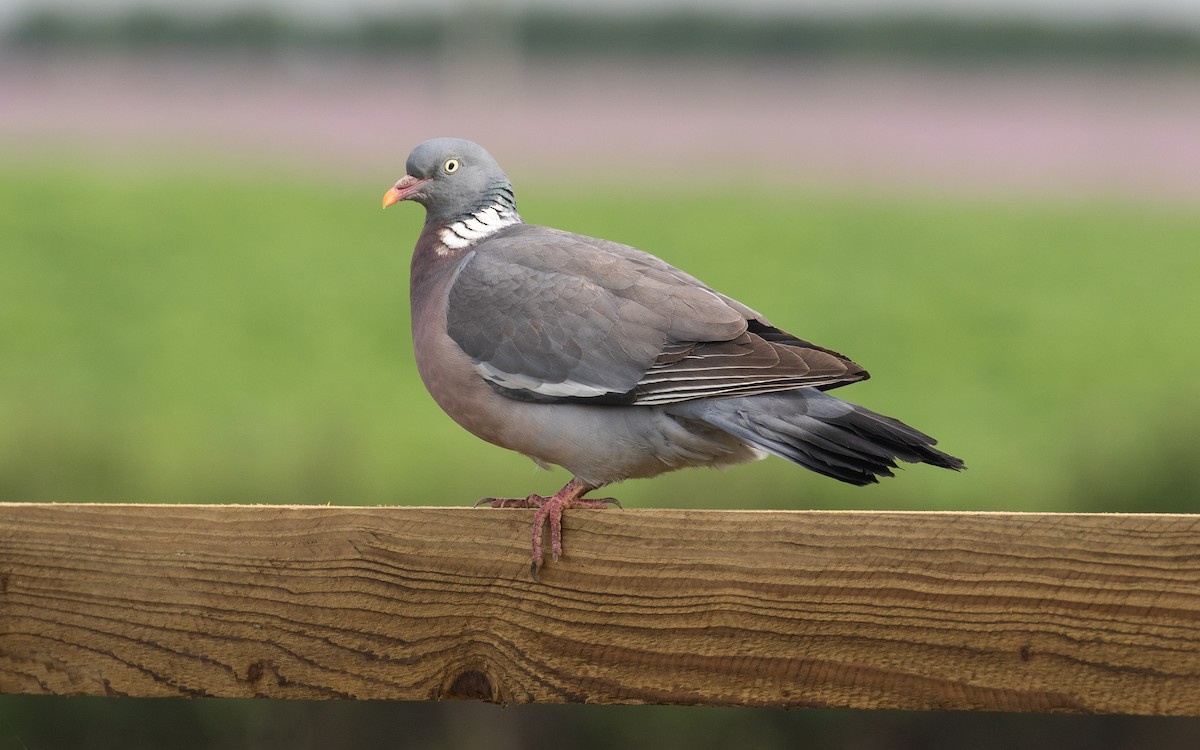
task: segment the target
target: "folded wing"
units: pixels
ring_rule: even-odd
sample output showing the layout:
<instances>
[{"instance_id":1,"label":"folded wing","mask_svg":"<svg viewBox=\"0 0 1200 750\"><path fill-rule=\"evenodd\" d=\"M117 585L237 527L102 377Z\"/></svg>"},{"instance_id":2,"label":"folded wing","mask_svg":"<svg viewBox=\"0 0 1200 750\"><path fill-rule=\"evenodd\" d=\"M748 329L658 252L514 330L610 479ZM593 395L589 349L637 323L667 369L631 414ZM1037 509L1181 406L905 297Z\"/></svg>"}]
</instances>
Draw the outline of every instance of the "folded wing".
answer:
<instances>
[{"instance_id":1,"label":"folded wing","mask_svg":"<svg viewBox=\"0 0 1200 750\"><path fill-rule=\"evenodd\" d=\"M689 275L636 248L531 225L521 225L480 243L464 263L450 290L447 322L449 335L472 359L480 375L505 396L528 401L661 405L697 399L748 395L811 387L826 389L867 378L867 373L848 358L777 330L753 310L716 292Z\"/></svg>"}]
</instances>

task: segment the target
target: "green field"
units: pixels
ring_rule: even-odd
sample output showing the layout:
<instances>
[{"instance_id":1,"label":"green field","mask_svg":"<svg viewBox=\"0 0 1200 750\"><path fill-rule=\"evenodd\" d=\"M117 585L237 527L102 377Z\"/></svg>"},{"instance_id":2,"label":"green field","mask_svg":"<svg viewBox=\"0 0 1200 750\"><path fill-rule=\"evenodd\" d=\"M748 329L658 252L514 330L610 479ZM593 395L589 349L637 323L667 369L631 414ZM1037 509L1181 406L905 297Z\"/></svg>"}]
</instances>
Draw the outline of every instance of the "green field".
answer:
<instances>
[{"instance_id":1,"label":"green field","mask_svg":"<svg viewBox=\"0 0 1200 750\"><path fill-rule=\"evenodd\" d=\"M358 185L282 176L229 175L180 165L130 168L28 162L0 169L0 492L2 500L467 504L480 497L553 491L567 478L469 436L438 411L416 377L408 331L407 263L422 216L418 206L378 209L386 181ZM1200 463L1193 459L1199 428L1200 217L1193 211L1138 205L767 191L575 187L535 183L520 190L521 211L528 220L629 242L656 253L767 314L776 325L856 358L874 377L837 394L903 419L934 435L971 467L961 475L918 466L874 488L851 488L774 459L718 474L698 470L626 484L612 492L631 506L1161 510L1194 509L1200 490Z\"/></svg>"}]
</instances>

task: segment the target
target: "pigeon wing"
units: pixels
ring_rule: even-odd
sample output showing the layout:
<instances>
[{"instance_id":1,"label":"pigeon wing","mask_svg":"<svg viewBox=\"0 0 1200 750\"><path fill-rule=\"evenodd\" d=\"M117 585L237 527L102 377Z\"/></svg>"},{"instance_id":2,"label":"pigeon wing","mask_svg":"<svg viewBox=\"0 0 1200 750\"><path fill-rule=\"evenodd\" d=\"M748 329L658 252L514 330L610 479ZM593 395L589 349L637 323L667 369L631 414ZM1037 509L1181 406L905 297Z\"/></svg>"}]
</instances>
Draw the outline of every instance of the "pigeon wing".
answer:
<instances>
[{"instance_id":1,"label":"pigeon wing","mask_svg":"<svg viewBox=\"0 0 1200 750\"><path fill-rule=\"evenodd\" d=\"M866 378L866 372L845 357L779 331L751 310L655 257L631 247L532 225L520 225L481 242L464 262L449 291L447 322L449 335L473 361L479 374L503 395L527 401L659 405L704 398L738 396L808 387L829 388Z\"/></svg>"}]
</instances>

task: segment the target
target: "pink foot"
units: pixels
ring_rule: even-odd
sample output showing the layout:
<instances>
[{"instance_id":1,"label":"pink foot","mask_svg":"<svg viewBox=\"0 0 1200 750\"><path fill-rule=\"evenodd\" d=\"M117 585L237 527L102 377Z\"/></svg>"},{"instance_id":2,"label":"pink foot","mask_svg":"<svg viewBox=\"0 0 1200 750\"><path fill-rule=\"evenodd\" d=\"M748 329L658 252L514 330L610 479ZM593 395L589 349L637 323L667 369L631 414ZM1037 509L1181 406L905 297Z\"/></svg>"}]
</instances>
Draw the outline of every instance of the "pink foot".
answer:
<instances>
[{"instance_id":1,"label":"pink foot","mask_svg":"<svg viewBox=\"0 0 1200 750\"><path fill-rule=\"evenodd\" d=\"M562 512L567 509L601 509L611 505L622 506L615 498L583 499L583 495L595 488L573 478L569 483L552 496L531 495L525 498L486 498L479 501L476 506L489 505L494 508L536 508L532 528L532 545L531 576L536 580L543 561L542 531L548 520L550 529L552 561L557 562L562 552Z\"/></svg>"},{"instance_id":2,"label":"pink foot","mask_svg":"<svg viewBox=\"0 0 1200 750\"><path fill-rule=\"evenodd\" d=\"M493 508L540 508L547 498L535 494L524 498L484 498L478 501L475 505L476 508L487 505Z\"/></svg>"}]
</instances>

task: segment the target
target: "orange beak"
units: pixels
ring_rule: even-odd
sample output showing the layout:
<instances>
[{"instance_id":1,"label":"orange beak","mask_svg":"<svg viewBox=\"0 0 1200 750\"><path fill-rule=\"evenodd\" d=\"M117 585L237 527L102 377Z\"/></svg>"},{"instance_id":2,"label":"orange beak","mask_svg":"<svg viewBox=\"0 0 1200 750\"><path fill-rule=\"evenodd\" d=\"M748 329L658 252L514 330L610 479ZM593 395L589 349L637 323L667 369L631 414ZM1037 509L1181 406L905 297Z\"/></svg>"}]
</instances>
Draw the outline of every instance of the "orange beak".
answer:
<instances>
[{"instance_id":1,"label":"orange beak","mask_svg":"<svg viewBox=\"0 0 1200 750\"><path fill-rule=\"evenodd\" d=\"M418 178L406 175L384 194L382 203L383 209L400 201L411 199L428 180L428 178Z\"/></svg>"}]
</instances>

